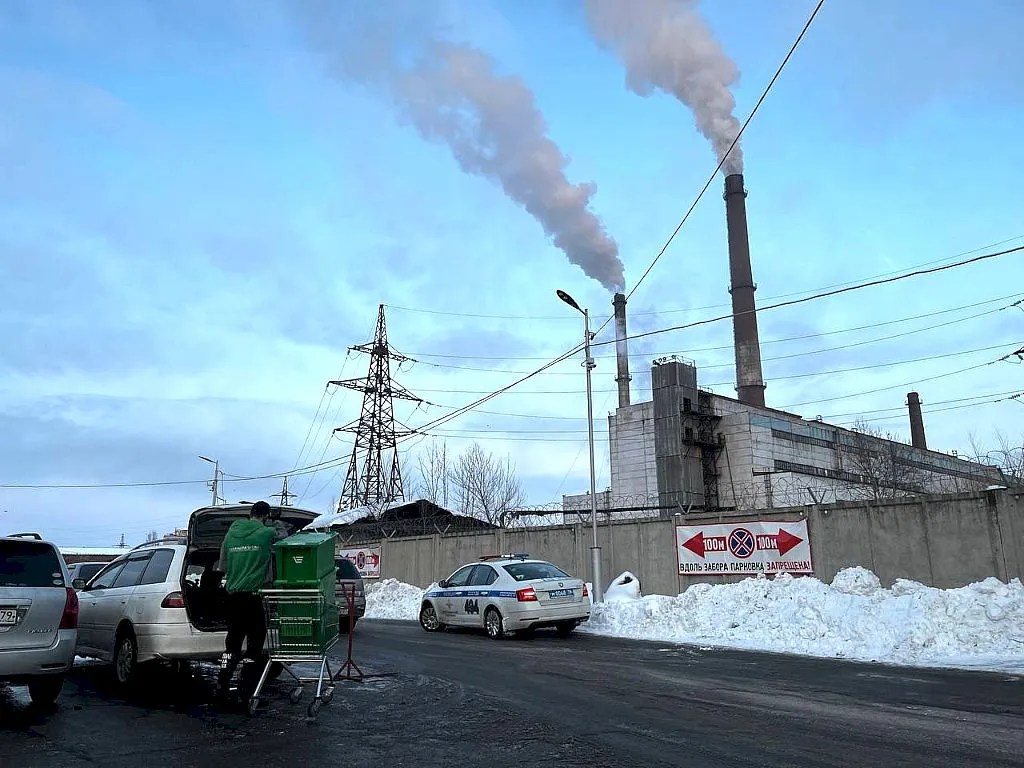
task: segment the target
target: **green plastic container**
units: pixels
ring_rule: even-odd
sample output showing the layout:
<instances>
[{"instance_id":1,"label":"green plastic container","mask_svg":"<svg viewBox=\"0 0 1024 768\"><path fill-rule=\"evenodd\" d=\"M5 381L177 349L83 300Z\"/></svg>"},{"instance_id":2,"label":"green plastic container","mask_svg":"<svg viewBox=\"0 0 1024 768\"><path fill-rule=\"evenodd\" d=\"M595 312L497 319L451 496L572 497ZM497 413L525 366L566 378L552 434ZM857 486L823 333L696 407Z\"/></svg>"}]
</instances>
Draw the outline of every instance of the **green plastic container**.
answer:
<instances>
[{"instance_id":1,"label":"green plastic container","mask_svg":"<svg viewBox=\"0 0 1024 768\"><path fill-rule=\"evenodd\" d=\"M275 587L287 589L322 589L322 583L327 575L333 580L330 594L333 594L333 582L335 571L335 534L300 532L274 544L276 571Z\"/></svg>"},{"instance_id":2,"label":"green plastic container","mask_svg":"<svg viewBox=\"0 0 1024 768\"><path fill-rule=\"evenodd\" d=\"M336 579L335 572L323 576L320 580L310 583L304 581L292 579L283 579L279 578L275 580L273 585L275 589L317 589L324 599L331 602L335 602Z\"/></svg>"},{"instance_id":3,"label":"green plastic container","mask_svg":"<svg viewBox=\"0 0 1024 768\"><path fill-rule=\"evenodd\" d=\"M271 622L270 630L277 633L277 644L276 653L298 655L315 654L323 651L339 633L337 612L333 605L328 604L322 615L294 615L319 612L305 610L299 606L282 606L282 610Z\"/></svg>"}]
</instances>

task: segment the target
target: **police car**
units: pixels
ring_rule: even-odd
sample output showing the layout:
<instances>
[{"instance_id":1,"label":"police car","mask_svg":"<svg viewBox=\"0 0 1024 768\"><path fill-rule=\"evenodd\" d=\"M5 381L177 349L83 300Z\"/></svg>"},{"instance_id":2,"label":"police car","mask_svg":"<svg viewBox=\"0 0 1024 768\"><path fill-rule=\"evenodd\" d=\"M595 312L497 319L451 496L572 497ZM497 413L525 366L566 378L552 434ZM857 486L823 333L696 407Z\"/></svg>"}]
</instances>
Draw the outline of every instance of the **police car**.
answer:
<instances>
[{"instance_id":1,"label":"police car","mask_svg":"<svg viewBox=\"0 0 1024 768\"><path fill-rule=\"evenodd\" d=\"M448 577L430 586L424 595L419 616L420 624L425 631L436 632L448 626L483 628L491 638L498 639L510 632L528 633L537 628L554 627L561 636L568 636L579 624L589 620L591 604L586 584L581 580L572 577L551 563L530 558L526 553L482 556L478 562L465 565Z\"/></svg>"}]
</instances>

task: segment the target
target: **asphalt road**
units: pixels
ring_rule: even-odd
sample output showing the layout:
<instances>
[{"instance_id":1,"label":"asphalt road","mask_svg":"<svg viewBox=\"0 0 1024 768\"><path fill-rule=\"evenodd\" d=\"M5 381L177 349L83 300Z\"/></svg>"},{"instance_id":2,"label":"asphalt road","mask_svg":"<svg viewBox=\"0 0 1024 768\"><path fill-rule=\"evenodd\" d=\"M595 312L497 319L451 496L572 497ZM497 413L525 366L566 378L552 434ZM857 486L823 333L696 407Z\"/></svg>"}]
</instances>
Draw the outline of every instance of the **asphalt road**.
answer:
<instances>
[{"instance_id":1,"label":"asphalt road","mask_svg":"<svg viewBox=\"0 0 1024 768\"><path fill-rule=\"evenodd\" d=\"M151 673L142 689L126 697L114 690L104 669L93 666L77 668L55 710L38 712L17 689L0 690L0 765L39 768L83 766L138 766L141 761L180 766L294 766L298 764L418 766L730 766L872 766L1024 766L1024 679L1015 675L915 670L794 657L614 640L583 635L564 640L540 632L533 640L492 641L469 632L429 635L410 623L361 622L354 657L368 677L362 684L340 684L333 701L313 723L305 717L305 705L291 705L279 686L266 709L253 719L238 711L219 711L211 706L212 680L205 671L186 680L167 672Z\"/></svg>"}]
</instances>

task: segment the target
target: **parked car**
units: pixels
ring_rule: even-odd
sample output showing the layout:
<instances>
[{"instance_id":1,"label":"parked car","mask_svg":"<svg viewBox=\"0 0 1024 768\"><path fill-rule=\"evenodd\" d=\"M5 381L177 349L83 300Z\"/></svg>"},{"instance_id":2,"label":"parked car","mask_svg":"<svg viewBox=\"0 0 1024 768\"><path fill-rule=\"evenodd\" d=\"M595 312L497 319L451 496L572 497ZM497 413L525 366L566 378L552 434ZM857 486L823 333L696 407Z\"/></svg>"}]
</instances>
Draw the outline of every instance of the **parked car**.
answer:
<instances>
[{"instance_id":1,"label":"parked car","mask_svg":"<svg viewBox=\"0 0 1024 768\"><path fill-rule=\"evenodd\" d=\"M349 632L349 596L354 586L354 611L352 617L351 625L353 629L357 621L365 615L366 602L364 582L355 563L346 558L338 557L336 561L336 582L335 593L339 614L339 628L342 633Z\"/></svg>"},{"instance_id":2,"label":"parked car","mask_svg":"<svg viewBox=\"0 0 1024 768\"><path fill-rule=\"evenodd\" d=\"M538 628L555 627L561 636L568 636L579 624L589 620L591 606L587 586L582 580L572 577L549 562L532 559L526 554L481 556L480 562L464 565L447 578L430 586L424 595L419 616L421 627L428 632L438 631L446 626L482 627L491 638L499 639L509 632L529 633Z\"/></svg>"},{"instance_id":3,"label":"parked car","mask_svg":"<svg viewBox=\"0 0 1024 768\"><path fill-rule=\"evenodd\" d=\"M226 593L219 561L221 544L231 523L248 515L251 505L229 505L197 509L190 517L186 537L171 537L142 544L107 565L88 583L76 582L81 602L78 654L98 658L112 664L118 683L129 684L136 675L140 664L155 661L183 662L215 660L224 652L226 629ZM290 507L280 507L280 519L296 532L316 517L316 513Z\"/></svg>"},{"instance_id":4,"label":"parked car","mask_svg":"<svg viewBox=\"0 0 1024 768\"><path fill-rule=\"evenodd\" d=\"M70 578L72 583L77 580L81 580L87 582L95 576L102 568L108 564L107 560L99 562L83 562L74 564L69 566L69 570Z\"/></svg>"},{"instance_id":5,"label":"parked car","mask_svg":"<svg viewBox=\"0 0 1024 768\"><path fill-rule=\"evenodd\" d=\"M0 539L0 682L28 686L30 697L36 704L52 704L59 696L67 673L74 663L79 611L78 597L72 588L67 567L57 548L36 534L17 534Z\"/></svg>"}]
</instances>

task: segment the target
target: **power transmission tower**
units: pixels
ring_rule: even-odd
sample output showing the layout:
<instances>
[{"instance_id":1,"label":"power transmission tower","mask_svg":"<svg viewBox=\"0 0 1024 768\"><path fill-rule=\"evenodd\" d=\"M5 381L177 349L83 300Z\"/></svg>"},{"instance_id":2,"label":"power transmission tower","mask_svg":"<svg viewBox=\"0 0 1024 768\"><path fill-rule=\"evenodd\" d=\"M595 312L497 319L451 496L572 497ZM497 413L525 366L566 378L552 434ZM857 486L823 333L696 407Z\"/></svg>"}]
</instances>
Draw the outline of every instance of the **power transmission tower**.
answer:
<instances>
[{"instance_id":1,"label":"power transmission tower","mask_svg":"<svg viewBox=\"0 0 1024 768\"><path fill-rule=\"evenodd\" d=\"M288 487L288 478L286 475L283 479L283 484L281 492L276 494L272 494L270 498L281 498L281 506L290 506L290 499L296 496L296 494L290 493Z\"/></svg>"},{"instance_id":2,"label":"power transmission tower","mask_svg":"<svg viewBox=\"0 0 1024 768\"><path fill-rule=\"evenodd\" d=\"M376 512L389 503L404 498L404 492L397 447L397 437L413 434L411 430L396 431L393 404L395 398L421 403L425 402L391 379L391 360L401 363L414 360L395 351L388 343L384 304L379 307L374 339L371 343L350 347L352 351L364 352L370 355L369 371L365 379L353 379L329 382L331 384L363 392L362 410L358 420L346 426L336 428L333 432L346 431L355 432L353 448L337 509L367 507ZM384 466L384 455L391 452L391 470L386 474ZM361 470L358 462L360 452L366 452Z\"/></svg>"}]
</instances>

